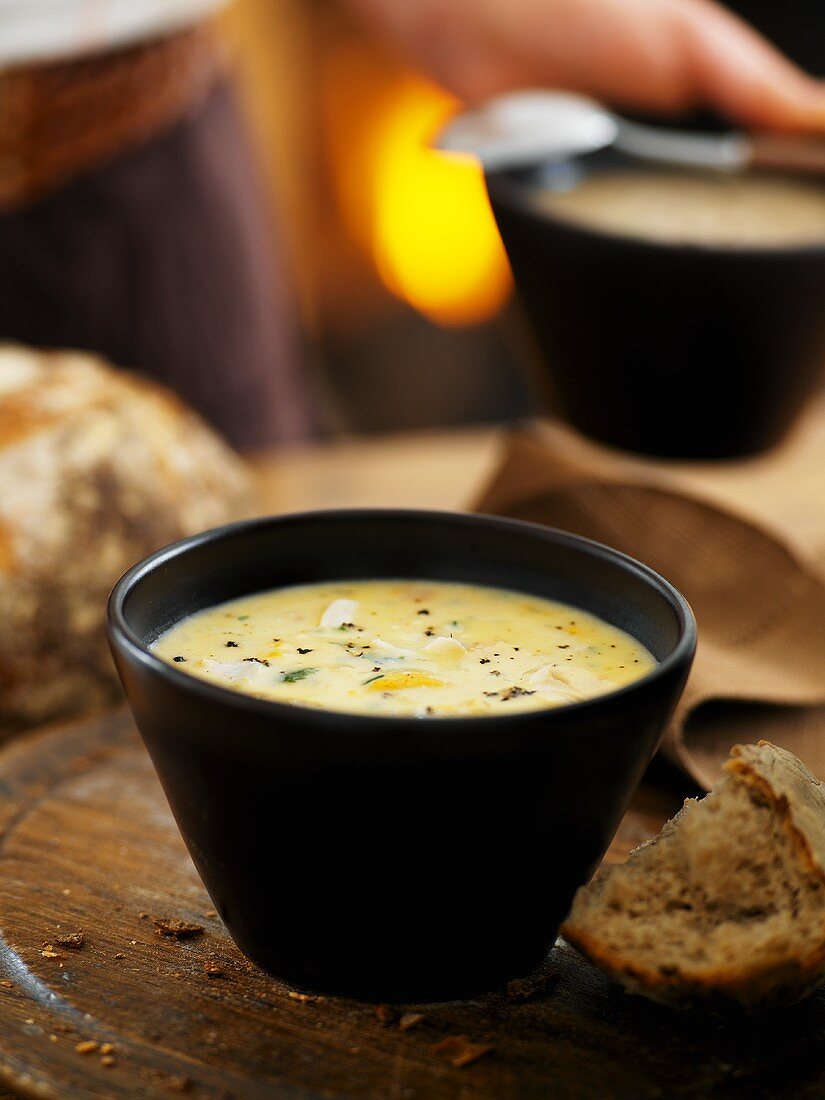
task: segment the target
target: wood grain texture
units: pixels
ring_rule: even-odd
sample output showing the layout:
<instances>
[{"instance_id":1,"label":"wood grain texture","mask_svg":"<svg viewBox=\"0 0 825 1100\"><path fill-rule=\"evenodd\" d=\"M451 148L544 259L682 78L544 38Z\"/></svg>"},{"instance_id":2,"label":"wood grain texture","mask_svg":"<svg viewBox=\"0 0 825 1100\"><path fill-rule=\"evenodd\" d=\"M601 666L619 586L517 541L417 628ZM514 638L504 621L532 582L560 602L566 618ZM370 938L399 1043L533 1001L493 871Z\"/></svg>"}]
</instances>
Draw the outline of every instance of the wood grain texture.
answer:
<instances>
[{"instance_id":1,"label":"wood grain texture","mask_svg":"<svg viewBox=\"0 0 825 1100\"><path fill-rule=\"evenodd\" d=\"M373 1006L339 998L295 999L286 986L248 963L228 940L184 850L149 762L128 718L120 711L76 726L31 735L0 753L0 1077L19 1092L46 1097L159 1097L183 1092L191 1097L292 1098L350 1097L407 1100L560 1098L652 1100L664 1096L818 1096L825 1090L825 994L774 1017L753 1021L683 1015L622 993L566 945L557 947L544 968L545 987L523 1003L498 991L476 1001L398 1008L381 1025ZM616 859L655 830L678 799L643 787L611 852ZM493 1049L464 1068L454 1067L434 1045L459 1034ZM180 941L159 937L152 922L155 917L175 917L203 925L204 934ZM77 1053L78 1042L113 1043L114 1065L102 1065L100 1051ZM82 928L86 940L80 949L62 948L56 940ZM408 1031L398 1027L398 1011L424 1014Z\"/></svg>"}]
</instances>

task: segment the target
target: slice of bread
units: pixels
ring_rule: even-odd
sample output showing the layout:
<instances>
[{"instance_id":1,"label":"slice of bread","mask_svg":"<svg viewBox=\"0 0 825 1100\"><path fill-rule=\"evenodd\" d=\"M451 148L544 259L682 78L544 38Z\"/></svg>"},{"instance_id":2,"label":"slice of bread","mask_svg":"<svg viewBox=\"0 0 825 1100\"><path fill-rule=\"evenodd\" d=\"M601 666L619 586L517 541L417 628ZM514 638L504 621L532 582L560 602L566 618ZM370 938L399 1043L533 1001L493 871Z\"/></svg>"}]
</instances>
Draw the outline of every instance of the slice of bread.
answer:
<instances>
[{"instance_id":1,"label":"slice of bread","mask_svg":"<svg viewBox=\"0 0 825 1100\"><path fill-rule=\"evenodd\" d=\"M735 1002L750 1011L799 1000L825 980L825 788L794 755L765 741L733 748L722 779L703 800L689 799L658 836L633 851L625 864L603 868L576 896L561 934L629 990L675 1005Z\"/></svg>"}]
</instances>

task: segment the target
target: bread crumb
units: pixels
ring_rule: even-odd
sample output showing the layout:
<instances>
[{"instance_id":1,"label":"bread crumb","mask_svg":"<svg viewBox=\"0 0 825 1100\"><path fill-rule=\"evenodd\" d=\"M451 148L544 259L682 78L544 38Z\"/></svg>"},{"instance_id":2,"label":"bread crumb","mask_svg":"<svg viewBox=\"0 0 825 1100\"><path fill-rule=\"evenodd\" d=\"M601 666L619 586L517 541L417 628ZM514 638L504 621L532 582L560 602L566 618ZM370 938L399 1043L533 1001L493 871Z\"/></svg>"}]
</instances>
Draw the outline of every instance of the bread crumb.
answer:
<instances>
[{"instance_id":1,"label":"bread crumb","mask_svg":"<svg viewBox=\"0 0 825 1100\"><path fill-rule=\"evenodd\" d=\"M76 931L71 933L57 933L54 937L54 943L61 947L77 950L83 947L85 943L85 933L80 928Z\"/></svg>"},{"instance_id":2,"label":"bread crumb","mask_svg":"<svg viewBox=\"0 0 825 1100\"><path fill-rule=\"evenodd\" d=\"M159 917L153 919L153 924L158 935L177 939L193 938L202 934L204 930L202 925L176 918Z\"/></svg>"},{"instance_id":3,"label":"bread crumb","mask_svg":"<svg viewBox=\"0 0 825 1100\"><path fill-rule=\"evenodd\" d=\"M401 1012L387 1004L379 1004L374 1007L374 1013L381 1027L387 1027L392 1026L399 1018Z\"/></svg>"},{"instance_id":4,"label":"bread crumb","mask_svg":"<svg viewBox=\"0 0 825 1100\"><path fill-rule=\"evenodd\" d=\"M494 1049L492 1044L472 1043L466 1035L458 1035L456 1036L449 1036L432 1045L430 1049L436 1054L448 1061L456 1068L461 1068L476 1061Z\"/></svg>"},{"instance_id":5,"label":"bread crumb","mask_svg":"<svg viewBox=\"0 0 825 1100\"><path fill-rule=\"evenodd\" d=\"M399 1031L407 1031L412 1029L422 1022L426 1018L424 1013L406 1013L402 1015L398 1024Z\"/></svg>"}]
</instances>

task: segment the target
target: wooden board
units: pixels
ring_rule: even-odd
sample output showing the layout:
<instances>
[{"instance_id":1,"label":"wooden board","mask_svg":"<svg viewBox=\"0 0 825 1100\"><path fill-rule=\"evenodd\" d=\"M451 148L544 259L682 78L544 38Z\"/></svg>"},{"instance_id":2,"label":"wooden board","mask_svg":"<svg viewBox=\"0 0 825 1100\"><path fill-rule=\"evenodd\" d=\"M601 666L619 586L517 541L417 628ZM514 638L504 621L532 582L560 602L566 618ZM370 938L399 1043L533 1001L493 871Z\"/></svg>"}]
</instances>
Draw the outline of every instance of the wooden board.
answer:
<instances>
[{"instance_id":1,"label":"wooden board","mask_svg":"<svg viewBox=\"0 0 825 1100\"><path fill-rule=\"evenodd\" d=\"M288 988L248 963L228 940L188 859L142 746L123 712L64 729L35 734L0 751L0 1078L20 1092L47 1097L126 1097L151 1096L314 1098L339 1096L404 1100L555 1097L592 1099L708 1096L822 1096L825 1088L825 994L770 1019L724 1022L675 1012L623 994L568 947L556 947L545 969L546 987L530 1000L516 1002L501 991L476 1001L414 1007L424 1018L403 1031L393 1010L382 1023L373 1006L337 998L295 999ZM647 790L626 819L614 856L654 832L674 798ZM471 1064L455 1067L435 1046L448 1036L461 1036L493 1048ZM204 926L204 934L182 941L159 937L152 918L180 918ZM82 948L61 947L58 939L81 929L86 936ZM101 1045L113 1044L112 1065L101 1065ZM100 1044L92 1053L79 1053L75 1048L85 1041Z\"/></svg>"}]
</instances>

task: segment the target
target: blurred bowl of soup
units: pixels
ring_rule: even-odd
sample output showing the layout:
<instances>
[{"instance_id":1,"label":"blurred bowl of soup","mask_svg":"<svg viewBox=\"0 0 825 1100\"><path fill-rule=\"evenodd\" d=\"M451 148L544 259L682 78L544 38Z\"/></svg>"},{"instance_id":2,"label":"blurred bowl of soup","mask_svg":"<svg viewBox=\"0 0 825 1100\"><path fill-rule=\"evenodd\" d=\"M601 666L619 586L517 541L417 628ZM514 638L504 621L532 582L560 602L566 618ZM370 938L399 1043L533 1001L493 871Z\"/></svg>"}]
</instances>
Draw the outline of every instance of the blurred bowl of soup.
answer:
<instances>
[{"instance_id":1,"label":"blurred bowl of soup","mask_svg":"<svg viewBox=\"0 0 825 1100\"><path fill-rule=\"evenodd\" d=\"M489 175L486 186L511 264L521 304L534 340L549 405L587 435L628 451L686 459L728 458L762 452L781 440L822 380L825 351L825 185L813 179L763 173L711 173L647 164L608 151L531 170Z\"/></svg>"}]
</instances>

